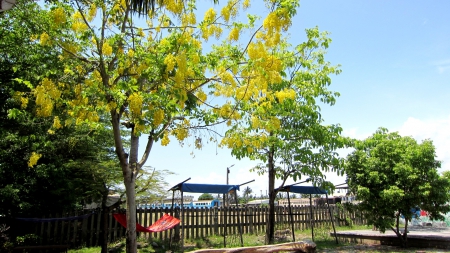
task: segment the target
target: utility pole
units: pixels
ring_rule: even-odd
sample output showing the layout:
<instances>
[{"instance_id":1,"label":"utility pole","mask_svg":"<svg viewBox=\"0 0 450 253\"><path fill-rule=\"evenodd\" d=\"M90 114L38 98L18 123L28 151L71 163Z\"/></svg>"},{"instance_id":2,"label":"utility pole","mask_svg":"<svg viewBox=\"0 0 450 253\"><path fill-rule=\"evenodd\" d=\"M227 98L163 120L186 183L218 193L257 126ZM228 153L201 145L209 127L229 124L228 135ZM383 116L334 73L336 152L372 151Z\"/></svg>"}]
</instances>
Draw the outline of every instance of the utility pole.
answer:
<instances>
[{"instance_id":1,"label":"utility pole","mask_svg":"<svg viewBox=\"0 0 450 253\"><path fill-rule=\"evenodd\" d=\"M231 169L234 165L234 164L232 165L228 167L227 166L226 181L226 185L230 184L229 183L229 179L230 167ZM224 206L227 205L228 205L228 193L224 195Z\"/></svg>"}]
</instances>

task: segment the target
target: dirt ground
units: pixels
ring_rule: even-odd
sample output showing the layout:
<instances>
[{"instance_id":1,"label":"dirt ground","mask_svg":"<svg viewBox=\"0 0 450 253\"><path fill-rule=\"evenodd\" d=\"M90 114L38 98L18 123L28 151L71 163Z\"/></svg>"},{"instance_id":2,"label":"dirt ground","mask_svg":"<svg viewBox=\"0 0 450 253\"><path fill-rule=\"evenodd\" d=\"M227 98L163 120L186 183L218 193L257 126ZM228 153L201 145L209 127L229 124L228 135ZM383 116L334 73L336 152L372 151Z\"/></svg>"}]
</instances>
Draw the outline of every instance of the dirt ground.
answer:
<instances>
[{"instance_id":1,"label":"dirt ground","mask_svg":"<svg viewBox=\"0 0 450 253\"><path fill-rule=\"evenodd\" d=\"M450 252L450 249L424 248L402 248L394 246L390 246L377 244L357 244L359 245L345 246L339 247L331 249L318 250L317 252L340 252L344 253L353 252L415 252L419 253L438 252ZM410 226L408 236L424 236L422 237L431 236L443 237L450 238L450 228L443 226ZM367 230L367 233L374 233L378 234L380 232ZM392 231L388 231L386 233L393 233Z\"/></svg>"}]
</instances>

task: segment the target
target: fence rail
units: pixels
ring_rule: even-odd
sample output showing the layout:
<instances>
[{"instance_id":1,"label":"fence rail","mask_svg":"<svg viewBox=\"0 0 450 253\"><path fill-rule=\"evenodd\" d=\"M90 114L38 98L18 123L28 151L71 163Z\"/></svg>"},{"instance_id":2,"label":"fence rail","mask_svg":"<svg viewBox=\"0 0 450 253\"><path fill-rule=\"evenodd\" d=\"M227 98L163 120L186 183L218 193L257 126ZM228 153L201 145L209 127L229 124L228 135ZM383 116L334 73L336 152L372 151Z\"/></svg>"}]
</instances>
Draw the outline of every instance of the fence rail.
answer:
<instances>
[{"instance_id":1,"label":"fence rail","mask_svg":"<svg viewBox=\"0 0 450 253\"><path fill-rule=\"evenodd\" d=\"M169 213L180 219L182 223L171 230L155 233L138 233L138 237L151 238L157 238L163 240L182 235L182 229L185 239L203 237L213 235L223 235L226 229L227 234L237 234L241 228L243 233L264 234L268 215L268 207L251 206L247 207L235 207L203 209L187 209L183 211L157 208L153 209L137 209L137 221L145 227L149 226L165 214ZM45 222L14 221L12 233L16 235L33 234L37 235L39 245L52 244L67 244L72 248L82 246L96 246L101 244L101 212L88 210L83 213L67 213L47 216ZM312 206L312 220L309 206L291 206L292 218L290 216L288 207L279 206L276 210L276 224L290 224L293 219L294 228L301 230L308 229L312 226L317 227L331 226L330 216L326 206ZM338 208L334 206L330 206L334 221L336 226L348 225L348 222L358 225L364 224L364 220L359 215ZM113 242L125 236L125 230L113 217L111 212L108 216L108 241ZM93 215L86 215L79 219L69 220L49 220L49 218L80 216L87 213Z\"/></svg>"}]
</instances>

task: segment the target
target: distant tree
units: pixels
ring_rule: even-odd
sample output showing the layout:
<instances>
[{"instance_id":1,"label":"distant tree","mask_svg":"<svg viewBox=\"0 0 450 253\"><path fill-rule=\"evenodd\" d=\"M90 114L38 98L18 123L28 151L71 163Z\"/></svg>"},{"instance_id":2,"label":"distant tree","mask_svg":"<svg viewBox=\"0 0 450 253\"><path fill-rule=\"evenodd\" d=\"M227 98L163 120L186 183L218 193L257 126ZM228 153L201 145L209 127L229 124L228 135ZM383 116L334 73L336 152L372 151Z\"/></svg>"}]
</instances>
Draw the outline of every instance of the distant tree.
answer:
<instances>
[{"instance_id":1,"label":"distant tree","mask_svg":"<svg viewBox=\"0 0 450 253\"><path fill-rule=\"evenodd\" d=\"M203 193L203 194L199 196L198 200L213 200L214 198L214 196L212 194L208 193Z\"/></svg>"},{"instance_id":2,"label":"distant tree","mask_svg":"<svg viewBox=\"0 0 450 253\"><path fill-rule=\"evenodd\" d=\"M244 201L246 204L249 200L250 197L251 199L251 193L253 192L252 189L248 186L244 189L243 193L244 197Z\"/></svg>"},{"instance_id":3,"label":"distant tree","mask_svg":"<svg viewBox=\"0 0 450 253\"><path fill-rule=\"evenodd\" d=\"M442 177L448 179L446 180L450 180L450 171L445 171L443 172L442 173Z\"/></svg>"},{"instance_id":4,"label":"distant tree","mask_svg":"<svg viewBox=\"0 0 450 253\"><path fill-rule=\"evenodd\" d=\"M169 176L175 174L168 170L157 170L154 168L148 166L144 166L140 174L137 178L136 183L136 199L141 203L152 203L167 197L167 193L168 183L164 180Z\"/></svg>"},{"instance_id":5,"label":"distant tree","mask_svg":"<svg viewBox=\"0 0 450 253\"><path fill-rule=\"evenodd\" d=\"M416 140L410 137L403 137L396 133L389 133L387 129L381 128L368 138L354 143L355 151L348 155L345 168L350 190L357 195L357 199L361 201L358 206L364 213L368 223L377 227L383 233L388 229L392 229L401 241L403 246L407 247L407 234L408 224L415 214L410 209L418 207L428 211L432 219L444 219L442 214L450 211L450 207L447 203L450 199L450 181L444 177L440 177L437 170L442 164L435 159L436 155L432 141L426 140L419 144ZM399 228L399 222L402 215L405 219L404 229L402 233Z\"/></svg>"}]
</instances>

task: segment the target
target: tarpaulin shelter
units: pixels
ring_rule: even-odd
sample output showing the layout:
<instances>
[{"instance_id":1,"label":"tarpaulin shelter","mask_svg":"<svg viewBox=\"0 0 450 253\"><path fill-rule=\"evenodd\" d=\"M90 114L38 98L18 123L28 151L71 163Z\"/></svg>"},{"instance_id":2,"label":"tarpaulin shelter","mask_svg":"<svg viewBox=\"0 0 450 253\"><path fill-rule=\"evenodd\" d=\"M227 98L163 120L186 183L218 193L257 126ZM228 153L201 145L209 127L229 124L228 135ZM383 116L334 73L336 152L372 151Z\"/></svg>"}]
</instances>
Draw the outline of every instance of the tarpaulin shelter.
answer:
<instances>
[{"instance_id":1,"label":"tarpaulin shelter","mask_svg":"<svg viewBox=\"0 0 450 253\"><path fill-rule=\"evenodd\" d=\"M327 191L315 186L299 186L294 184L278 188L277 191L282 192L287 192L288 203L289 213L290 222L292 227L292 237L294 242L295 240L294 225L292 212L289 193L309 194L310 206L310 221L312 232L312 239L314 242L314 227L312 207L312 194L326 195L326 202L328 209L336 240L336 243L338 243L338 238L337 240L336 232L333 219L329 205L328 199L328 195Z\"/></svg>"},{"instance_id":2,"label":"tarpaulin shelter","mask_svg":"<svg viewBox=\"0 0 450 253\"><path fill-rule=\"evenodd\" d=\"M236 202L236 206L238 206L237 192L242 185L255 181L253 180L240 185L218 184L202 184L186 183L190 178L176 185L170 189L173 193L172 202L172 208L174 205L174 197L176 191L180 191L181 199L181 206L180 204L181 212L181 217L183 217L184 208L183 201L183 192L195 193L199 193L222 194L234 194ZM225 227L224 232L224 247L226 247L227 225L227 215L226 208L224 208L224 216L225 214L224 223ZM240 216L238 215L239 230L241 246L243 246L242 229L240 220ZM181 232L182 246L184 243L184 223L182 220L181 225ZM225 196L224 201L225 203Z\"/></svg>"}]
</instances>

